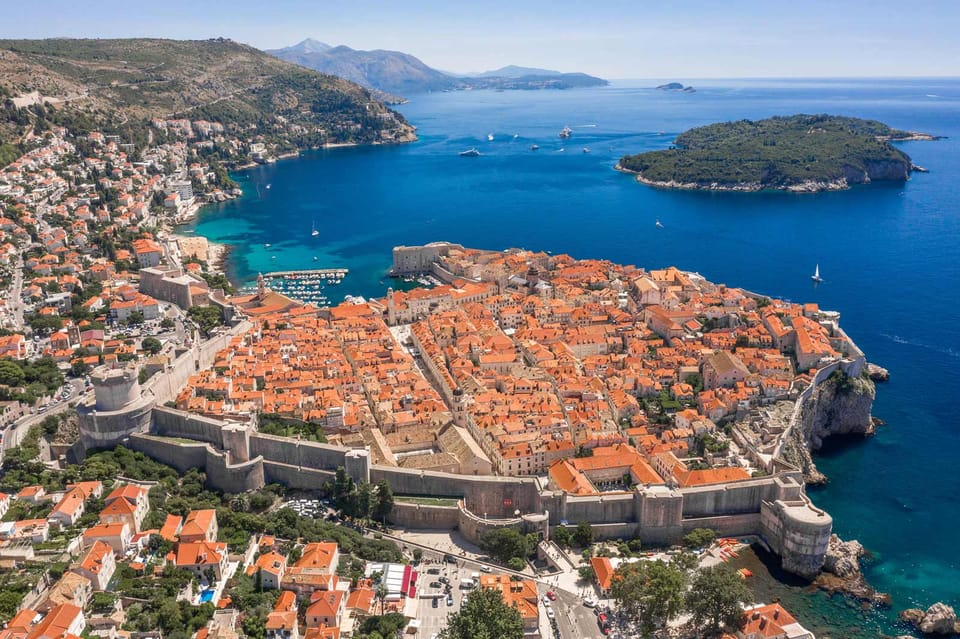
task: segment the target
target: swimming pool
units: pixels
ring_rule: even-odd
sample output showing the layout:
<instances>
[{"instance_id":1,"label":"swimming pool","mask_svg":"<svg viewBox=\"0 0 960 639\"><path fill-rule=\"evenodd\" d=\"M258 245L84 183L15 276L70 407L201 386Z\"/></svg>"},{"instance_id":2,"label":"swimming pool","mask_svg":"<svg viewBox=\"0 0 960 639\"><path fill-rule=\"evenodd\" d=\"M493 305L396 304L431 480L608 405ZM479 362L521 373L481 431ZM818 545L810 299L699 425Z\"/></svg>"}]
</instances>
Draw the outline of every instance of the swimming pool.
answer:
<instances>
[{"instance_id":1,"label":"swimming pool","mask_svg":"<svg viewBox=\"0 0 960 639\"><path fill-rule=\"evenodd\" d=\"M207 603L211 602L214 596L215 592L213 589L206 589L201 592L200 597L200 603Z\"/></svg>"}]
</instances>

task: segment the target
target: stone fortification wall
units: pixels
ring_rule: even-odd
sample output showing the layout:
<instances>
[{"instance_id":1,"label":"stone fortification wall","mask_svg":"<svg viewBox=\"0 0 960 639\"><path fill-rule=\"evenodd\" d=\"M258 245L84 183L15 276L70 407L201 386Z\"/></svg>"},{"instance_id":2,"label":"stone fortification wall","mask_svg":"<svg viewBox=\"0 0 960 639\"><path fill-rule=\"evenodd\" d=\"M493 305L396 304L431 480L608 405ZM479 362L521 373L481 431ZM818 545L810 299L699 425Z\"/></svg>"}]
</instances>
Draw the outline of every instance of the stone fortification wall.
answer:
<instances>
[{"instance_id":1,"label":"stone fortification wall","mask_svg":"<svg viewBox=\"0 0 960 639\"><path fill-rule=\"evenodd\" d=\"M141 397L130 404L116 411L99 411L88 405L77 406L80 440L84 451L96 448L111 448L124 441L134 433L149 431L154 404L152 399Z\"/></svg>"},{"instance_id":2,"label":"stone fortification wall","mask_svg":"<svg viewBox=\"0 0 960 639\"><path fill-rule=\"evenodd\" d=\"M295 489L309 491L320 490L324 483L328 482L332 483L335 477L335 471L312 469L263 460L264 482L281 484Z\"/></svg>"},{"instance_id":3,"label":"stone fortification wall","mask_svg":"<svg viewBox=\"0 0 960 639\"><path fill-rule=\"evenodd\" d=\"M265 475L261 457L239 463L231 463L231 456L226 453L222 453L212 450L208 445L206 453L206 467L207 484L226 493L241 493L265 487Z\"/></svg>"},{"instance_id":4,"label":"stone fortification wall","mask_svg":"<svg viewBox=\"0 0 960 639\"><path fill-rule=\"evenodd\" d=\"M715 530L721 537L732 537L756 534L760 529L760 513L746 513L746 514L684 519L682 523L683 535L697 528L709 528Z\"/></svg>"},{"instance_id":5,"label":"stone fortification wall","mask_svg":"<svg viewBox=\"0 0 960 639\"><path fill-rule=\"evenodd\" d=\"M826 512L815 508L805 496L801 500L789 502L779 500L762 504L759 523L762 536L770 546L780 557L783 569L794 574L812 579L822 568L832 529L832 518Z\"/></svg>"},{"instance_id":6,"label":"stone fortification wall","mask_svg":"<svg viewBox=\"0 0 960 639\"><path fill-rule=\"evenodd\" d=\"M222 332L201 344L195 341L193 345L179 356L161 373L153 376L144 386L144 394L153 396L157 405L162 405L169 401L173 401L187 382L190 376L198 371L209 368L213 363L217 352L224 349L233 337L249 330L253 325L248 321L243 321L227 331Z\"/></svg>"},{"instance_id":7,"label":"stone fortification wall","mask_svg":"<svg viewBox=\"0 0 960 639\"><path fill-rule=\"evenodd\" d=\"M162 463L173 467L182 473L194 467L206 470L208 443L187 443L145 434L135 434L130 437L129 444L131 449L139 451Z\"/></svg>"},{"instance_id":8,"label":"stone fortification wall","mask_svg":"<svg viewBox=\"0 0 960 639\"><path fill-rule=\"evenodd\" d=\"M401 502L396 502L388 518L391 523L408 529L443 530L455 530L459 524L459 509L455 506L446 506L417 504Z\"/></svg>"},{"instance_id":9,"label":"stone fortification wall","mask_svg":"<svg viewBox=\"0 0 960 639\"><path fill-rule=\"evenodd\" d=\"M177 437L209 443L220 449L224 448L222 429L225 423L214 419L165 407L156 407L153 414L153 432L158 435L168 437Z\"/></svg>"},{"instance_id":10,"label":"stone fortification wall","mask_svg":"<svg viewBox=\"0 0 960 639\"><path fill-rule=\"evenodd\" d=\"M193 468L200 468L206 473L208 486L229 493L240 493L261 488L265 485L263 464L261 458L239 463L231 463L230 454L214 450L208 443L189 443L152 435L136 434L130 437L129 443L131 448L144 453L183 472Z\"/></svg>"},{"instance_id":11,"label":"stone fortification wall","mask_svg":"<svg viewBox=\"0 0 960 639\"><path fill-rule=\"evenodd\" d=\"M598 529L598 538L638 537L645 543L674 544L695 527L711 527L726 535L761 534L775 551L782 554L784 568L805 576L822 563L832 525L829 515L814 508L804 494L799 470L725 485L685 489L639 488L632 492L580 497L552 491L540 492L540 484L533 478L470 476L370 465L368 451L265 435L245 425L230 424L165 408L156 408L154 426L157 434L192 439L197 444L140 434L131 435L131 446L183 471L194 466L206 470L210 486L233 494L275 482L303 490L318 490L326 482L332 481L337 467L344 466L356 480L386 481L396 494L461 498L458 508L404 504L398 506L391 520L400 525L417 528L459 529L466 539L477 542L484 531L510 526L541 533L546 524L589 522Z\"/></svg>"},{"instance_id":12,"label":"stone fortification wall","mask_svg":"<svg viewBox=\"0 0 960 639\"><path fill-rule=\"evenodd\" d=\"M580 497L572 496L561 493L557 511L551 510L551 523L555 524L564 521L575 523L584 521L596 524L610 522L637 522L635 498L633 493L613 493L596 496Z\"/></svg>"},{"instance_id":13,"label":"stone fortification wall","mask_svg":"<svg viewBox=\"0 0 960 639\"><path fill-rule=\"evenodd\" d=\"M250 457L262 456L266 461L273 461L293 466L300 466L313 469L332 470L345 465L345 456L349 449L331 445L305 441L253 432L249 435Z\"/></svg>"},{"instance_id":14,"label":"stone fortification wall","mask_svg":"<svg viewBox=\"0 0 960 639\"><path fill-rule=\"evenodd\" d=\"M773 476L721 485L706 486L680 489L683 495L683 518L689 518L759 512L762 501L778 497L777 489Z\"/></svg>"},{"instance_id":15,"label":"stone fortification wall","mask_svg":"<svg viewBox=\"0 0 960 639\"><path fill-rule=\"evenodd\" d=\"M463 497L468 509L475 513L486 513L491 517L511 517L517 509L522 513L541 512L538 484L533 479L489 476L471 476L403 469L383 466L372 466L370 473L372 483L385 479L396 494L448 497Z\"/></svg>"}]
</instances>

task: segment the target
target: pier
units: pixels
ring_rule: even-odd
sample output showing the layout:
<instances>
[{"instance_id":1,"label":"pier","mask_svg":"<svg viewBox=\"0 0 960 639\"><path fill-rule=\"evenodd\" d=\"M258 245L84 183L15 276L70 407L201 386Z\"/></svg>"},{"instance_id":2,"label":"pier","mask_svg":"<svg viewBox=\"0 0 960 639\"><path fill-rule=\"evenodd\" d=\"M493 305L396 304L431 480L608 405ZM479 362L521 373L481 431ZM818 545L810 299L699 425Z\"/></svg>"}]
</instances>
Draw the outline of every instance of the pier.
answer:
<instances>
[{"instance_id":1,"label":"pier","mask_svg":"<svg viewBox=\"0 0 960 639\"><path fill-rule=\"evenodd\" d=\"M320 269L308 269L284 271L277 271L269 272L262 274L266 278L284 278L288 277L297 278L306 278L311 276L324 277L322 278L338 277L343 278L349 273L349 269L345 268L322 268Z\"/></svg>"}]
</instances>

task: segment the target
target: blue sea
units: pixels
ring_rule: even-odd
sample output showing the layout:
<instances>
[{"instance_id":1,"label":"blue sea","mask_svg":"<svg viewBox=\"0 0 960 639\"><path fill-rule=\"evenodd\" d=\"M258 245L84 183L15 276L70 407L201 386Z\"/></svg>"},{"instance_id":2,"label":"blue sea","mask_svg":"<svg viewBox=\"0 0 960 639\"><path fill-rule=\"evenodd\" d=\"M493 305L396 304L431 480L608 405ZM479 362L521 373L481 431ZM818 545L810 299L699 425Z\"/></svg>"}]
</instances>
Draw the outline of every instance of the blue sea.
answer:
<instances>
[{"instance_id":1,"label":"blue sea","mask_svg":"<svg viewBox=\"0 0 960 639\"><path fill-rule=\"evenodd\" d=\"M960 82L956 79L784 80L691 81L698 91L688 95L653 90L654 82L621 82L602 88L552 92L460 92L416 96L399 109L418 129L419 141L405 146L331 149L236 174L245 194L238 201L206 208L191 229L211 239L233 245L227 267L232 278L249 282L261 271L329 266L351 269L337 294L382 295L391 281L385 278L393 245L447 240L482 248L524 247L653 267L672 265L702 273L708 279L841 312L843 325L873 361L890 369L891 382L878 386L874 414L887 421L874 438L830 443L815 459L832 481L811 496L834 516L836 533L859 540L874 554L866 573L872 584L894 596L891 610L864 610L841 599L786 588L778 595L795 602L802 621L832 636L871 636L898 631L896 611L941 600L960 606L960 472L960 429L952 389L960 359ZM916 173L907 184L879 184L819 195L677 192L648 188L612 169L620 155L667 147L676 134L690 127L718 121L797 113L830 113L878 119L899 128L948 136L936 142L904 142L900 146L930 173ZM815 288L809 277L818 263L825 282ZM476 147L482 156L462 159L458 152ZM557 135L566 124L574 133L567 141Z\"/></svg>"}]
</instances>

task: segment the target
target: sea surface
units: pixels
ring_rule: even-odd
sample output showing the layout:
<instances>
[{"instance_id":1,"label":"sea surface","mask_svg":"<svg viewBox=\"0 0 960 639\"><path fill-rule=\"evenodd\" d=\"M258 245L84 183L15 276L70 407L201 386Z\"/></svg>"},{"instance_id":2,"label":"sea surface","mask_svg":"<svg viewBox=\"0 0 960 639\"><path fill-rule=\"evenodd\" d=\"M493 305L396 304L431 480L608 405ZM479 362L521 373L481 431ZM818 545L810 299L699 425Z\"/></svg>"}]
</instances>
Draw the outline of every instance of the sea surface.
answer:
<instances>
[{"instance_id":1,"label":"sea surface","mask_svg":"<svg viewBox=\"0 0 960 639\"><path fill-rule=\"evenodd\" d=\"M840 311L843 325L872 361L890 369L890 383L878 385L874 414L887 421L874 438L830 442L815 460L832 481L810 493L817 504L832 513L840 536L859 539L874 555L865 572L875 587L894 596L891 610L863 610L849 602L763 581L763 596L792 600L802 621L830 636L873 636L901 631L894 620L899 609L941 601L960 606L960 426L955 395L960 354L960 88L959 79L780 80L693 81L694 95L651 90L655 82L625 82L602 88L565 91L461 92L417 96L399 109L418 129L419 141L405 146L330 149L237 174L245 195L234 202L208 207L190 228L212 240L232 244L227 271L236 280L250 282L260 271L341 266L351 270L331 300L347 295L380 296L387 290L392 246L446 240L483 248L522 247L654 267L672 265L701 273L711 280ZM651 189L612 169L623 154L667 147L676 134L690 127L718 121L796 113L828 113L879 119L895 127L949 136L941 141L901 143L917 164L930 170L903 184L879 184L824 194L678 192ZM815 287L809 277L818 263L825 282ZM476 147L482 156L462 159L458 152ZM574 135L564 142L557 134L567 124Z\"/></svg>"}]
</instances>

